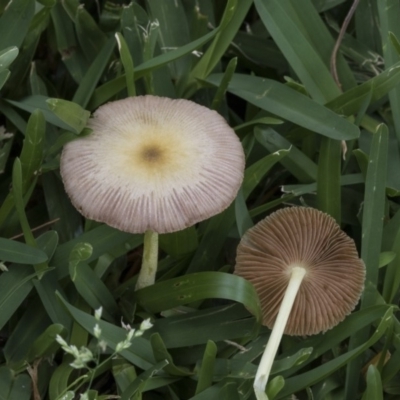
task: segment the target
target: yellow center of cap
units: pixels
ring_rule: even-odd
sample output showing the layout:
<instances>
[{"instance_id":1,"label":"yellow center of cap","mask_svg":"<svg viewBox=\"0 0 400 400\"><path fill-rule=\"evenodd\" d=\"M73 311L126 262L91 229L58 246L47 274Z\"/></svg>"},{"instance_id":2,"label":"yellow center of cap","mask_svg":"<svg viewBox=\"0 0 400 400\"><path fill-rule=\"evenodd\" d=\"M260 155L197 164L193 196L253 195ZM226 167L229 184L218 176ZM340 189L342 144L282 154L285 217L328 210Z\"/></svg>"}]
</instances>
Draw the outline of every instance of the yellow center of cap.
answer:
<instances>
[{"instance_id":1,"label":"yellow center of cap","mask_svg":"<svg viewBox=\"0 0 400 400\"><path fill-rule=\"evenodd\" d=\"M162 162L165 155L163 149L156 145L148 145L150 146L145 146L141 151L139 155L139 156L142 160L143 161L149 164L153 164L160 163Z\"/></svg>"},{"instance_id":2,"label":"yellow center of cap","mask_svg":"<svg viewBox=\"0 0 400 400\"><path fill-rule=\"evenodd\" d=\"M115 170L114 176L128 179L133 176L135 177L135 186L145 185L155 187L164 186L169 187L173 182L176 187L190 183L193 179L198 178L201 171L202 149L200 137L185 134L179 127L159 127L138 125L134 130L128 129L115 140L107 143L107 157L111 158L110 162Z\"/></svg>"}]
</instances>

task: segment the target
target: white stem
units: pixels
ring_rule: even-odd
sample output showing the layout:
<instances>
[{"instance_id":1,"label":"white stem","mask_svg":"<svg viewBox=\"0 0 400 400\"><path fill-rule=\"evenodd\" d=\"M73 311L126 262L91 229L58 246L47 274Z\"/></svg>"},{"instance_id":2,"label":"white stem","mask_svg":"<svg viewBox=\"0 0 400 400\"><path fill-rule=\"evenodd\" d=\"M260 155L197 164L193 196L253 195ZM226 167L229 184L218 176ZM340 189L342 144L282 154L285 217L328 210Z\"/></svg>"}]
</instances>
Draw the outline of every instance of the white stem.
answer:
<instances>
[{"instance_id":1,"label":"white stem","mask_svg":"<svg viewBox=\"0 0 400 400\"><path fill-rule=\"evenodd\" d=\"M254 383L254 388L257 400L269 400L265 392L267 383L274 359L278 349L283 333L299 288L306 273L304 268L295 266L292 270L290 279L277 317L267 345L265 349L257 371Z\"/></svg>"},{"instance_id":2,"label":"white stem","mask_svg":"<svg viewBox=\"0 0 400 400\"><path fill-rule=\"evenodd\" d=\"M135 290L138 290L143 288L154 284L157 270L158 252L158 233L149 230L145 232L144 239L144 246L143 253L142 264Z\"/></svg>"}]
</instances>

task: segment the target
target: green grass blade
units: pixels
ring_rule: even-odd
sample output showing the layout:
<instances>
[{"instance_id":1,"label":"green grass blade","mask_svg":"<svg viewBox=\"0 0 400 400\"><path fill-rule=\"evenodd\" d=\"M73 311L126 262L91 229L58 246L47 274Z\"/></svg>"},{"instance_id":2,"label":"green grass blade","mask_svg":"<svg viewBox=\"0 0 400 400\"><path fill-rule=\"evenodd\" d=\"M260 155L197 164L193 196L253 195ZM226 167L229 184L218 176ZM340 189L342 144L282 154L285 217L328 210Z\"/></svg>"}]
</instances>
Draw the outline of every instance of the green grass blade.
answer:
<instances>
[{"instance_id":1,"label":"green grass blade","mask_svg":"<svg viewBox=\"0 0 400 400\"><path fill-rule=\"evenodd\" d=\"M310 357L300 366L294 368L286 373L282 373L285 377L292 375L302 368L320 357L324 354L337 346L353 334L374 323L378 320L383 317L390 307L387 305L376 305L365 309L354 312L338 325L325 333L318 334L317 336L310 337L296 344L290 349L282 354L282 359L284 359L291 354L304 348L313 346L313 351Z\"/></svg>"},{"instance_id":2,"label":"green grass blade","mask_svg":"<svg viewBox=\"0 0 400 400\"><path fill-rule=\"evenodd\" d=\"M181 0L179 0L172 2L160 2L156 0L148 0L149 9L153 20L157 20L160 26L160 30L158 38L160 46L162 51L166 51L177 48L182 47L185 43L186 38L190 37L189 27L188 25L189 21L186 19L184 7ZM184 57L170 64L169 67L171 71L172 78L175 80L180 80L188 73L191 66L192 61L190 57Z\"/></svg>"},{"instance_id":3,"label":"green grass blade","mask_svg":"<svg viewBox=\"0 0 400 400\"><path fill-rule=\"evenodd\" d=\"M20 157L23 181L22 182L22 187L23 193L26 193L33 179L39 172L42 163L44 150L45 136L46 129L44 117L40 110L36 110L31 115L28 122L25 139L24 138L23 146Z\"/></svg>"},{"instance_id":4,"label":"green grass blade","mask_svg":"<svg viewBox=\"0 0 400 400\"><path fill-rule=\"evenodd\" d=\"M388 140L388 134L387 127L381 124L378 130L374 135L372 143L366 180L362 224L362 241L361 256L366 266L366 282L372 284L375 288L378 282L379 258L381 247L385 201L386 172L387 162ZM348 365L346 379L346 397L351 398L355 396L357 392L362 359L358 358ZM365 329L351 337L349 348L353 349L358 346L368 338L369 329ZM361 307L364 308L374 305L375 297L370 291L366 291L362 296Z\"/></svg>"},{"instance_id":5,"label":"green grass blade","mask_svg":"<svg viewBox=\"0 0 400 400\"><path fill-rule=\"evenodd\" d=\"M138 246L142 243L142 235L137 235L132 238L132 234L119 231L106 225L102 225L72 240L59 246L56 251L51 264L56 267L59 280L69 275L68 266L68 259L71 252L78 243L87 243L91 245L93 249L93 252L87 262L88 263L95 260L105 253L113 251L116 247L125 244L123 255L131 248L134 248Z\"/></svg>"},{"instance_id":6,"label":"green grass blade","mask_svg":"<svg viewBox=\"0 0 400 400\"><path fill-rule=\"evenodd\" d=\"M340 224L341 218L341 187L340 183L341 173L341 161L342 151L341 142L322 137L319 158L317 184L317 203L320 210L332 216L338 224Z\"/></svg>"},{"instance_id":7,"label":"green grass blade","mask_svg":"<svg viewBox=\"0 0 400 400\"><path fill-rule=\"evenodd\" d=\"M384 213L385 207L385 195L388 141L388 134L387 127L381 124L378 130L374 135L371 147L371 154L370 154L365 187L364 206L363 210L362 231L363 239L362 244L361 257L364 261L366 266L366 280L376 286L378 282L378 275L379 257L381 246ZM363 298L362 304L365 308L372 305L367 298Z\"/></svg>"},{"instance_id":8,"label":"green grass blade","mask_svg":"<svg viewBox=\"0 0 400 400\"><path fill-rule=\"evenodd\" d=\"M282 389L284 387L285 383L284 379L282 376L278 376L273 378L270 382L268 382L266 389L266 393L269 399L274 399Z\"/></svg>"},{"instance_id":9,"label":"green grass blade","mask_svg":"<svg viewBox=\"0 0 400 400\"><path fill-rule=\"evenodd\" d=\"M147 26L149 19L147 14L137 3L131 2L130 4L124 7L121 17L121 29L131 54L135 66L136 65L140 65L143 61L143 32L142 27Z\"/></svg>"},{"instance_id":10,"label":"green grass blade","mask_svg":"<svg viewBox=\"0 0 400 400\"><path fill-rule=\"evenodd\" d=\"M378 3L374 0L364 0L359 3L355 15L355 21L356 35L359 40L368 47L371 52L379 53L381 49L381 41L379 25L379 19L377 18L378 12Z\"/></svg>"},{"instance_id":11,"label":"green grass blade","mask_svg":"<svg viewBox=\"0 0 400 400\"><path fill-rule=\"evenodd\" d=\"M279 150L262 158L250 166L245 170L245 173L242 186L243 186L243 194L246 199L275 164L280 161L290 153L290 150L286 149L282 149L284 150Z\"/></svg>"},{"instance_id":12,"label":"green grass blade","mask_svg":"<svg viewBox=\"0 0 400 400\"><path fill-rule=\"evenodd\" d=\"M19 52L18 48L15 46L11 46L9 47L4 49L0 51L0 70L4 69L9 67L10 65L15 59L18 56Z\"/></svg>"},{"instance_id":13,"label":"green grass blade","mask_svg":"<svg viewBox=\"0 0 400 400\"><path fill-rule=\"evenodd\" d=\"M62 5L64 9L68 15L70 19L74 22L75 22L75 19L79 5L79 0L63 0Z\"/></svg>"},{"instance_id":14,"label":"green grass blade","mask_svg":"<svg viewBox=\"0 0 400 400\"><path fill-rule=\"evenodd\" d=\"M90 112L85 110L80 106L76 103L65 100L59 99L47 99L46 102L50 110L61 120L68 125L73 132L79 134L85 127L90 116Z\"/></svg>"},{"instance_id":15,"label":"green grass blade","mask_svg":"<svg viewBox=\"0 0 400 400\"><path fill-rule=\"evenodd\" d=\"M198 382L196 387L195 396L210 387L212 384L214 372L215 359L217 354L217 346L213 341L209 340L204 351L204 354L202 359L201 366L198 372Z\"/></svg>"},{"instance_id":16,"label":"green grass blade","mask_svg":"<svg viewBox=\"0 0 400 400\"><path fill-rule=\"evenodd\" d=\"M57 231L51 230L44 233L37 238L37 243L38 247L44 251L47 255L49 260L52 258L58 245L59 241L59 237Z\"/></svg>"},{"instance_id":17,"label":"green grass blade","mask_svg":"<svg viewBox=\"0 0 400 400\"><path fill-rule=\"evenodd\" d=\"M115 35L117 41L120 54L121 61L123 65L125 73L126 79L126 84L129 97L130 96L135 96L136 92L134 80L134 66L133 61L126 42L123 36L118 32Z\"/></svg>"},{"instance_id":18,"label":"green grass blade","mask_svg":"<svg viewBox=\"0 0 400 400\"><path fill-rule=\"evenodd\" d=\"M89 63L97 57L101 50L105 45L107 41L107 36L103 32L98 26L91 15L87 12L85 8L79 5L76 11L75 21L76 31L78 40L85 56Z\"/></svg>"},{"instance_id":19,"label":"green grass blade","mask_svg":"<svg viewBox=\"0 0 400 400\"><path fill-rule=\"evenodd\" d=\"M385 69L389 69L400 60L400 56L391 42L390 38L390 34L395 36L400 37L400 28L396 16L400 11L400 4L394 0L383 0L376 3L378 8L382 42L382 47L384 58ZM390 106L395 110L400 109L400 87L396 86L389 93ZM394 112L392 114L396 135L397 141L400 142L400 113Z\"/></svg>"},{"instance_id":20,"label":"green grass blade","mask_svg":"<svg viewBox=\"0 0 400 400\"><path fill-rule=\"evenodd\" d=\"M3 69L5 70L0 71L0 89L2 89L2 88L7 81L10 76L11 72L7 69Z\"/></svg>"},{"instance_id":21,"label":"green grass blade","mask_svg":"<svg viewBox=\"0 0 400 400\"><path fill-rule=\"evenodd\" d=\"M317 189L317 183L313 183L309 184L305 184L283 185L281 190L285 193L289 193L296 196L300 196L311 193L315 193ZM362 174L349 174L347 175L342 175L340 182L341 186L346 186L353 185L366 182Z\"/></svg>"},{"instance_id":22,"label":"green grass blade","mask_svg":"<svg viewBox=\"0 0 400 400\"><path fill-rule=\"evenodd\" d=\"M13 190L13 195L18 216L24 236L26 242L29 246L36 247L36 241L31 230L25 211L25 207L23 195L23 185L22 168L20 159L16 158L14 162L13 169L12 178Z\"/></svg>"},{"instance_id":23,"label":"green grass blade","mask_svg":"<svg viewBox=\"0 0 400 400\"><path fill-rule=\"evenodd\" d=\"M314 369L286 380L285 388L278 394L278 399L283 398L304 388L311 386L327 377L353 360L374 344L382 337L392 320L393 309L389 309L385 314L382 320L372 336L367 341L356 348L333 359Z\"/></svg>"},{"instance_id":24,"label":"green grass blade","mask_svg":"<svg viewBox=\"0 0 400 400\"><path fill-rule=\"evenodd\" d=\"M300 2L296 0L284 0L282 3L286 4L285 9L290 11L292 19L297 20L298 27L303 31L309 42L321 58L325 65L329 68L332 51L335 41L331 34L331 32L320 14L318 5L312 0L308 0ZM336 62L337 70L342 87L346 90L356 85L356 81L351 70L347 64L343 56L338 51Z\"/></svg>"},{"instance_id":25,"label":"green grass blade","mask_svg":"<svg viewBox=\"0 0 400 400\"><path fill-rule=\"evenodd\" d=\"M156 373L161 370L168 365L168 360L164 360L159 362L139 375L132 384L130 384L126 390L122 393L121 400L131 400L132 398L135 400L139 400L141 397L141 394L146 384L147 386L149 382ZM137 393L140 397L132 397Z\"/></svg>"},{"instance_id":26,"label":"green grass blade","mask_svg":"<svg viewBox=\"0 0 400 400\"><path fill-rule=\"evenodd\" d=\"M397 85L400 83L400 62L399 62L377 76L354 88L349 90L326 104L327 107L342 115L349 116L353 114L357 114L364 104L366 98L371 97L371 102L372 104L376 102L384 96Z\"/></svg>"},{"instance_id":27,"label":"green grass blade","mask_svg":"<svg viewBox=\"0 0 400 400\"><path fill-rule=\"evenodd\" d=\"M302 152L294 146L282 136L272 129L270 128L265 129L257 128L255 130L255 136L258 141L273 154L280 153L283 149L288 153L285 157L279 160L282 165L301 182L306 183L315 181L317 178L317 165Z\"/></svg>"},{"instance_id":28,"label":"green grass blade","mask_svg":"<svg viewBox=\"0 0 400 400\"><path fill-rule=\"evenodd\" d=\"M235 73L228 87L228 91L244 99L254 105L277 116L325 136L339 140L347 140L356 138L360 135L357 127L335 113L304 95L294 90L287 86L276 81L253 76L238 74ZM212 74L206 81L216 86L219 86L224 74Z\"/></svg>"},{"instance_id":29,"label":"green grass blade","mask_svg":"<svg viewBox=\"0 0 400 400\"><path fill-rule=\"evenodd\" d=\"M176 365L175 365L174 361L171 355L168 351L159 333L155 332L150 337L150 342L153 350L155 361L160 362L167 359L168 365L165 366L164 371L173 376L189 376L194 374L187 369Z\"/></svg>"},{"instance_id":30,"label":"green grass blade","mask_svg":"<svg viewBox=\"0 0 400 400\"><path fill-rule=\"evenodd\" d=\"M240 237L242 237L246 231L254 226L254 224L251 218L248 210L243 192L243 188L241 188L238 193L235 200L235 209L236 223Z\"/></svg>"},{"instance_id":31,"label":"green grass blade","mask_svg":"<svg viewBox=\"0 0 400 400\"><path fill-rule=\"evenodd\" d=\"M19 316L18 321L7 341L7 342L3 349L3 353L7 361L7 365L12 367L16 370L19 370L24 363L27 362L28 354L34 340L35 341L46 328L49 320L36 300L27 302L23 313Z\"/></svg>"},{"instance_id":32,"label":"green grass blade","mask_svg":"<svg viewBox=\"0 0 400 400\"><path fill-rule=\"evenodd\" d=\"M30 386L31 380L30 376L27 375L29 374L24 373L15 377L14 380L13 385L10 392L9 393L9 399L12 400L28 400L31 398L32 394L32 390Z\"/></svg>"},{"instance_id":33,"label":"green grass blade","mask_svg":"<svg viewBox=\"0 0 400 400\"><path fill-rule=\"evenodd\" d=\"M19 265L15 265L10 267L8 272L0 275L0 329L3 328L13 314L28 295L33 287L32 280L36 275L31 267Z\"/></svg>"},{"instance_id":34,"label":"green grass blade","mask_svg":"<svg viewBox=\"0 0 400 400\"><path fill-rule=\"evenodd\" d=\"M37 264L46 261L48 257L45 252L37 248L34 248L23 243L18 242L8 239L0 238L0 260L14 263L27 264Z\"/></svg>"},{"instance_id":35,"label":"green grass blade","mask_svg":"<svg viewBox=\"0 0 400 400\"><path fill-rule=\"evenodd\" d=\"M42 112L44 117L46 121L56 126L65 130L71 130L70 126L64 122L53 113L49 109L47 102L45 102L49 99L45 96L40 95L30 96L26 97L20 101L7 100L7 102L13 105L18 108L31 113L38 109Z\"/></svg>"},{"instance_id":36,"label":"green grass blade","mask_svg":"<svg viewBox=\"0 0 400 400\"><path fill-rule=\"evenodd\" d=\"M198 233L194 226L192 226L183 230L171 233L163 234L159 235L159 245L162 250L166 252L173 257L178 258L191 252L195 251L198 245Z\"/></svg>"},{"instance_id":37,"label":"green grass blade","mask_svg":"<svg viewBox=\"0 0 400 400\"><path fill-rule=\"evenodd\" d=\"M115 41L113 37L110 37L98 55L93 61L89 68L85 70L85 72L81 80L78 88L74 95L72 101L80 105L81 107L86 108L98 82L100 79L108 63L115 46Z\"/></svg>"},{"instance_id":38,"label":"green grass blade","mask_svg":"<svg viewBox=\"0 0 400 400\"><path fill-rule=\"evenodd\" d=\"M206 223L206 228L201 241L188 268L187 273L191 273L216 269L215 261L222 248L231 229L235 222L235 214L234 205L231 205L223 212L213 217L208 221Z\"/></svg>"},{"instance_id":39,"label":"green grass blade","mask_svg":"<svg viewBox=\"0 0 400 400\"><path fill-rule=\"evenodd\" d=\"M226 378L233 378L240 379L238 378L247 379L254 379L257 369L257 365L241 360L231 359L217 358L214 362L214 372L213 381L220 381ZM203 364L200 364L201 369Z\"/></svg>"},{"instance_id":40,"label":"green grass blade","mask_svg":"<svg viewBox=\"0 0 400 400\"><path fill-rule=\"evenodd\" d=\"M217 34L218 28L213 30L202 37L191 42L182 47L164 54L162 54L142 63L135 68L135 79L139 79L148 73L184 56L194 51L212 39ZM94 109L105 102L125 88L126 84L126 80L125 76L121 76L106 83L95 90L88 104L88 109Z\"/></svg>"},{"instance_id":41,"label":"green grass blade","mask_svg":"<svg viewBox=\"0 0 400 400\"><path fill-rule=\"evenodd\" d=\"M75 35L73 23L68 16L61 3L62 2L57 2L51 11L51 15L55 31L57 47L64 63L75 82L80 83L87 69L88 64L78 45Z\"/></svg>"},{"instance_id":42,"label":"green grass blade","mask_svg":"<svg viewBox=\"0 0 400 400\"><path fill-rule=\"evenodd\" d=\"M396 376L400 369L400 351L398 345L396 345L396 350L392 353L390 358L384 366L382 370L382 379L385 383L389 381L394 377Z\"/></svg>"},{"instance_id":43,"label":"green grass blade","mask_svg":"<svg viewBox=\"0 0 400 400\"><path fill-rule=\"evenodd\" d=\"M5 140L0 148L0 174L4 173L12 148L13 142L12 138L7 139L9 140Z\"/></svg>"},{"instance_id":44,"label":"green grass blade","mask_svg":"<svg viewBox=\"0 0 400 400\"><path fill-rule=\"evenodd\" d=\"M232 49L242 62L252 65L256 64L256 67L267 67L279 70L284 70L288 69L288 63L274 42L266 40L263 35L257 35L256 32L249 32L239 31L235 37L234 41L232 43Z\"/></svg>"},{"instance_id":45,"label":"green grass blade","mask_svg":"<svg viewBox=\"0 0 400 400\"><path fill-rule=\"evenodd\" d=\"M50 219L55 220L54 229L58 232L61 243L65 243L75 237L77 232L82 231L82 218L78 211L74 208L66 194L60 177L55 172L48 172L42 175L41 180L45 197L47 211Z\"/></svg>"},{"instance_id":46,"label":"green grass blade","mask_svg":"<svg viewBox=\"0 0 400 400\"><path fill-rule=\"evenodd\" d=\"M333 79L327 67L321 57L308 40L307 33L303 31L301 23L291 5L291 1L287 0L255 0L255 5L261 19L276 43L308 91L315 100L321 103L324 103L340 95L340 91Z\"/></svg>"},{"instance_id":47,"label":"green grass blade","mask_svg":"<svg viewBox=\"0 0 400 400\"><path fill-rule=\"evenodd\" d=\"M34 279L33 283L45 310L53 323L60 324L69 329L72 325L72 320L70 316L63 306L59 302L56 295L56 291L60 293L63 293L61 286L57 279L55 271L50 271L45 274L41 280Z\"/></svg>"},{"instance_id":48,"label":"green grass blade","mask_svg":"<svg viewBox=\"0 0 400 400\"><path fill-rule=\"evenodd\" d=\"M400 285L400 228L397 232L393 246L393 251L396 255L395 259L387 266L384 280L384 284L382 294L385 300L388 304L392 303Z\"/></svg>"},{"instance_id":49,"label":"green grass blade","mask_svg":"<svg viewBox=\"0 0 400 400\"><path fill-rule=\"evenodd\" d=\"M62 394L65 394L68 387L68 381L70 380L72 373L76 370L67 363L68 362L63 362L56 368L51 377L49 384L49 400L58 400ZM72 400L74 397L74 392L70 391L66 393L66 400ZM72 396L72 397L68 395L69 392Z\"/></svg>"},{"instance_id":50,"label":"green grass blade","mask_svg":"<svg viewBox=\"0 0 400 400\"><path fill-rule=\"evenodd\" d=\"M226 340L234 340L240 337L248 337L253 332L256 325L256 321L254 317L249 317L249 313L242 305L237 303L237 304L214 307L191 312L190 323L188 323L188 315L184 314L156 320L154 328L162 337L167 348L176 348L189 347L200 344L204 345L210 340L216 342ZM202 357L202 352L196 357L195 362Z\"/></svg>"},{"instance_id":51,"label":"green grass blade","mask_svg":"<svg viewBox=\"0 0 400 400\"><path fill-rule=\"evenodd\" d=\"M249 282L237 276L219 272L202 272L204 273L191 274L165 281L140 290L135 293L135 297L138 303L146 309L152 312L157 312L178 306L209 298L220 298L227 299L241 303L251 312L256 316L258 321L261 317L260 310L257 296L253 287Z\"/></svg>"},{"instance_id":52,"label":"green grass blade","mask_svg":"<svg viewBox=\"0 0 400 400\"><path fill-rule=\"evenodd\" d=\"M236 68L237 64L237 58L232 58L229 62L227 66L223 77L212 102L211 108L215 110L219 109L224 98L225 98L225 94L230 81L231 80Z\"/></svg>"},{"instance_id":53,"label":"green grass blade","mask_svg":"<svg viewBox=\"0 0 400 400\"><path fill-rule=\"evenodd\" d=\"M29 75L29 80L30 88L32 95L42 95L47 96L48 94L47 88L45 84L39 75L38 75L37 71L36 62L32 62Z\"/></svg>"},{"instance_id":54,"label":"green grass blade","mask_svg":"<svg viewBox=\"0 0 400 400\"><path fill-rule=\"evenodd\" d=\"M238 390L237 383L228 378L210 387L204 391L198 394L191 398L191 400L199 400L220 399L241 400L239 396Z\"/></svg>"},{"instance_id":55,"label":"green grass blade","mask_svg":"<svg viewBox=\"0 0 400 400\"><path fill-rule=\"evenodd\" d=\"M397 253L393 251L388 251L390 252L382 252L380 253L379 264L379 268L381 268L388 265L389 264L396 258L397 254ZM386 303L391 303L390 301Z\"/></svg>"},{"instance_id":56,"label":"green grass blade","mask_svg":"<svg viewBox=\"0 0 400 400\"><path fill-rule=\"evenodd\" d=\"M4 101L0 101L0 110L15 127L24 135L26 130L27 122L11 107L5 102Z\"/></svg>"},{"instance_id":57,"label":"green grass blade","mask_svg":"<svg viewBox=\"0 0 400 400\"><path fill-rule=\"evenodd\" d=\"M370 365L368 369L366 378L367 382L367 387L361 400L383 400L383 391L381 378L380 374L378 370L375 365Z\"/></svg>"},{"instance_id":58,"label":"green grass blade","mask_svg":"<svg viewBox=\"0 0 400 400\"><path fill-rule=\"evenodd\" d=\"M0 49L3 50L10 46L20 47L28 31L30 23L35 13L35 0L14 0L8 4L7 8L0 18Z\"/></svg>"},{"instance_id":59,"label":"green grass blade","mask_svg":"<svg viewBox=\"0 0 400 400\"><path fill-rule=\"evenodd\" d=\"M189 84L197 79L205 79L213 70L231 43L244 19L249 9L252 4L252 0L228 0L220 25L220 30L208 49L191 72L189 79Z\"/></svg>"},{"instance_id":60,"label":"green grass blade","mask_svg":"<svg viewBox=\"0 0 400 400\"><path fill-rule=\"evenodd\" d=\"M103 307L103 312L104 318L110 321L115 321L114 316L119 316L119 310L115 300L106 286L94 272L87 263L80 263L75 267L70 269L71 279L74 283L75 287L84 300L89 304L92 309L98 309L99 307Z\"/></svg>"},{"instance_id":61,"label":"green grass blade","mask_svg":"<svg viewBox=\"0 0 400 400\"><path fill-rule=\"evenodd\" d=\"M400 43L396 36L392 33L394 32L389 32L389 38L391 42L391 44L395 49L398 55L400 55Z\"/></svg>"},{"instance_id":62,"label":"green grass blade","mask_svg":"<svg viewBox=\"0 0 400 400\"><path fill-rule=\"evenodd\" d=\"M49 357L55 354L57 350L60 346L56 340L56 336L59 335L65 337L67 332L65 328L60 324L53 324L48 326L44 332L33 342L29 350L29 353L27 357L28 361L31 362L39 358Z\"/></svg>"},{"instance_id":63,"label":"green grass blade","mask_svg":"<svg viewBox=\"0 0 400 400\"><path fill-rule=\"evenodd\" d=\"M7 86L14 95L16 87L21 92L24 88L21 84L21 78L27 74L31 66L32 59L34 58L39 42L41 35L49 25L50 17L50 8L43 8L35 14L29 26L29 29L21 46L20 47L20 53L11 68L12 74Z\"/></svg>"},{"instance_id":64,"label":"green grass blade","mask_svg":"<svg viewBox=\"0 0 400 400\"><path fill-rule=\"evenodd\" d=\"M112 361L113 364L112 369L112 373L117 385L119 395L135 380L137 376L135 368L123 359L116 357Z\"/></svg>"}]
</instances>

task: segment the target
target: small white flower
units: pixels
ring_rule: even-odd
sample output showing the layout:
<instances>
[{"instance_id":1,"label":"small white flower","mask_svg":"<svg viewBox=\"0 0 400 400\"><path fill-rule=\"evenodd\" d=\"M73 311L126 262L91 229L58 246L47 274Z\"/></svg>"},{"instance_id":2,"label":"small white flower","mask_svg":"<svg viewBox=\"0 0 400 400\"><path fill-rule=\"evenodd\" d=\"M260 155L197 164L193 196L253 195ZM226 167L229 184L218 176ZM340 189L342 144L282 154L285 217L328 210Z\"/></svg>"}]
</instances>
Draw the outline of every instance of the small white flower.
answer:
<instances>
[{"instance_id":1,"label":"small white flower","mask_svg":"<svg viewBox=\"0 0 400 400\"><path fill-rule=\"evenodd\" d=\"M140 326L140 331L145 331L152 328L153 326L153 325L150 321L150 319L147 319L143 321Z\"/></svg>"},{"instance_id":2,"label":"small white flower","mask_svg":"<svg viewBox=\"0 0 400 400\"><path fill-rule=\"evenodd\" d=\"M87 363L93 360L93 358L94 358L92 353L89 349L85 347L80 347L82 348L78 351L75 346L69 346L72 348L76 349L77 353L76 356L74 353L75 361L69 365L73 367L73 368L78 369L85 368Z\"/></svg>"},{"instance_id":3,"label":"small white flower","mask_svg":"<svg viewBox=\"0 0 400 400\"><path fill-rule=\"evenodd\" d=\"M75 345L71 345L66 348L63 347L63 349L67 352L71 354L76 358L79 358L80 354L78 349Z\"/></svg>"},{"instance_id":4,"label":"small white flower","mask_svg":"<svg viewBox=\"0 0 400 400\"><path fill-rule=\"evenodd\" d=\"M82 362L86 363L92 361L94 357L93 356L92 352L87 348L82 346L79 352L79 359L83 361Z\"/></svg>"},{"instance_id":5,"label":"small white flower","mask_svg":"<svg viewBox=\"0 0 400 400\"><path fill-rule=\"evenodd\" d=\"M195 50L191 52L193 53L192 54L197 57L200 58L203 54L203 52Z\"/></svg>"},{"instance_id":6,"label":"small white flower","mask_svg":"<svg viewBox=\"0 0 400 400\"><path fill-rule=\"evenodd\" d=\"M0 271L4 272L8 272L8 268L6 266L3 262L0 262Z\"/></svg>"},{"instance_id":7,"label":"small white flower","mask_svg":"<svg viewBox=\"0 0 400 400\"><path fill-rule=\"evenodd\" d=\"M69 365L75 369L81 369L86 367L86 364L84 363L80 360L76 359L75 361L69 364Z\"/></svg>"},{"instance_id":8,"label":"small white flower","mask_svg":"<svg viewBox=\"0 0 400 400\"><path fill-rule=\"evenodd\" d=\"M123 341L118 343L116 347L116 352L118 353L130 347L131 346L131 342L127 340L125 340Z\"/></svg>"},{"instance_id":9,"label":"small white flower","mask_svg":"<svg viewBox=\"0 0 400 400\"><path fill-rule=\"evenodd\" d=\"M94 328L94 335L98 340L100 337L102 332L100 327L97 323Z\"/></svg>"},{"instance_id":10,"label":"small white flower","mask_svg":"<svg viewBox=\"0 0 400 400\"><path fill-rule=\"evenodd\" d=\"M105 352L107 348L107 342L103 340L100 340L98 343L98 345L103 353L104 352Z\"/></svg>"},{"instance_id":11,"label":"small white flower","mask_svg":"<svg viewBox=\"0 0 400 400\"><path fill-rule=\"evenodd\" d=\"M130 342L131 342L132 339L134 335L135 331L135 329L130 329L132 330L128 331L127 338L126 340Z\"/></svg>"},{"instance_id":12,"label":"small white flower","mask_svg":"<svg viewBox=\"0 0 400 400\"><path fill-rule=\"evenodd\" d=\"M73 391L69 391L65 393L59 400L70 400L74 399L75 395L75 393Z\"/></svg>"},{"instance_id":13,"label":"small white flower","mask_svg":"<svg viewBox=\"0 0 400 400\"><path fill-rule=\"evenodd\" d=\"M130 325L131 324L126 324L124 323L122 317L121 319L121 325L123 329L130 331L132 329Z\"/></svg>"},{"instance_id":14,"label":"small white flower","mask_svg":"<svg viewBox=\"0 0 400 400\"><path fill-rule=\"evenodd\" d=\"M94 315L96 320L100 320L102 315L103 307L99 307L99 308L95 310L95 315Z\"/></svg>"},{"instance_id":15,"label":"small white flower","mask_svg":"<svg viewBox=\"0 0 400 400\"><path fill-rule=\"evenodd\" d=\"M66 341L59 335L57 333L56 337L56 341L63 347L68 347L68 345Z\"/></svg>"}]
</instances>

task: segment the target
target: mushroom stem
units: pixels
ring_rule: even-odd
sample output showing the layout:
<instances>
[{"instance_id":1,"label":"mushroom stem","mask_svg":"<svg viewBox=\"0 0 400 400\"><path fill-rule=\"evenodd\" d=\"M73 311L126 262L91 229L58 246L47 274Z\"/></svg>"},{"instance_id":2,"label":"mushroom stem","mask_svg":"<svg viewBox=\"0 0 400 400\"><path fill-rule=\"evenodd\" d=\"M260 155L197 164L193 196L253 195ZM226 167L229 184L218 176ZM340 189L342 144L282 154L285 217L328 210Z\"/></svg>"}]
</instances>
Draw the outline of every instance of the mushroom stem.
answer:
<instances>
[{"instance_id":1,"label":"mushroom stem","mask_svg":"<svg viewBox=\"0 0 400 400\"><path fill-rule=\"evenodd\" d=\"M142 264L137 283L135 289L138 290L143 288L154 284L157 270L158 252L158 233L149 230L144 233L144 244Z\"/></svg>"},{"instance_id":2,"label":"mushroom stem","mask_svg":"<svg viewBox=\"0 0 400 400\"><path fill-rule=\"evenodd\" d=\"M258 400L269 400L265 392L267 383L274 359L276 354L288 319L295 299L303 279L306 273L306 269L301 267L296 266L292 268L291 275L284 297L267 345L265 349L257 371L254 383L254 389L257 399Z\"/></svg>"}]
</instances>

